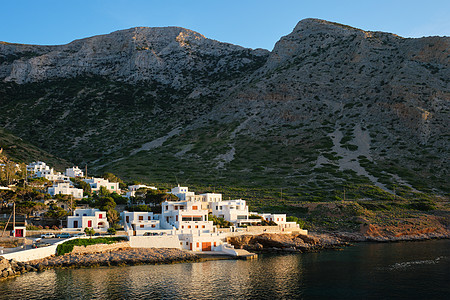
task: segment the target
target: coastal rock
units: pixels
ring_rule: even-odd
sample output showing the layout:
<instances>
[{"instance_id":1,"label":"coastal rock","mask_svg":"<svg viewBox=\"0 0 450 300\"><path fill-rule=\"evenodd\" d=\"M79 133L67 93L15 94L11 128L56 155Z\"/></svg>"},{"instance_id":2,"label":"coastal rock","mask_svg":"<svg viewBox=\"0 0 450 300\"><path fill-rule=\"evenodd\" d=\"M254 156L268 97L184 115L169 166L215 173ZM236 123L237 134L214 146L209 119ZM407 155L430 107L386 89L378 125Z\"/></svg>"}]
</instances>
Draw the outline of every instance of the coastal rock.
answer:
<instances>
[{"instance_id":1,"label":"coastal rock","mask_svg":"<svg viewBox=\"0 0 450 300\"><path fill-rule=\"evenodd\" d=\"M304 252L322 249L336 249L334 248L347 245L347 243L334 236L323 234L308 235L294 234L262 234L258 235L244 235L227 238L227 242L231 244L236 248L243 248L249 250L260 251L264 251L268 250L273 251L295 251L299 250Z\"/></svg>"}]
</instances>

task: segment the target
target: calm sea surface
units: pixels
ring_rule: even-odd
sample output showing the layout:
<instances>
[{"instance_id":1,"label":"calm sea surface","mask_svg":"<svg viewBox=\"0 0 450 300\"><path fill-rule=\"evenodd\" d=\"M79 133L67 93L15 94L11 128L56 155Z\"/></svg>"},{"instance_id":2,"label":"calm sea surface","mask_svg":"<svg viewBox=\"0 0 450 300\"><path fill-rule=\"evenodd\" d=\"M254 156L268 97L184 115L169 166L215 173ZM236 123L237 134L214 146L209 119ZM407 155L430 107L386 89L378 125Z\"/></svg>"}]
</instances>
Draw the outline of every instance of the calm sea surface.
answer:
<instances>
[{"instance_id":1,"label":"calm sea surface","mask_svg":"<svg viewBox=\"0 0 450 300\"><path fill-rule=\"evenodd\" d=\"M256 260L250 261L232 260L166 265L152 265L121 267L105 267L89 269L52 270L39 273L30 273L11 280L0 282L0 299L450 299L450 239L421 242L409 242L385 244L360 244L341 251L329 251L318 253L279 255L262 255Z\"/></svg>"}]
</instances>

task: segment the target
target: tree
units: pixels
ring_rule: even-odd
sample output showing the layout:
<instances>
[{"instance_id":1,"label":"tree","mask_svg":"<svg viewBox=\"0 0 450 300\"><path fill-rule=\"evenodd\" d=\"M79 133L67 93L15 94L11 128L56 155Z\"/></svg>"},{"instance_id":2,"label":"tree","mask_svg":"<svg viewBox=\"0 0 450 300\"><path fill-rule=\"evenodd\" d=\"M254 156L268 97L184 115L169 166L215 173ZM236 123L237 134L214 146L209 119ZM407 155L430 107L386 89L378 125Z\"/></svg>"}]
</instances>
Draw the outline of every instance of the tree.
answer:
<instances>
[{"instance_id":1,"label":"tree","mask_svg":"<svg viewBox=\"0 0 450 300\"><path fill-rule=\"evenodd\" d=\"M116 229L112 227L108 228L107 232L111 235L115 235L116 233Z\"/></svg>"},{"instance_id":2,"label":"tree","mask_svg":"<svg viewBox=\"0 0 450 300\"><path fill-rule=\"evenodd\" d=\"M113 208L111 208L107 210L107 219L110 224L111 227L113 227L117 224L120 219L119 217L119 213Z\"/></svg>"},{"instance_id":3,"label":"tree","mask_svg":"<svg viewBox=\"0 0 450 300\"><path fill-rule=\"evenodd\" d=\"M44 204L39 202L26 201L22 201L22 202L17 203L16 208L16 212L20 214L26 214L27 216L28 219L30 217L28 216L34 212L43 210L48 207Z\"/></svg>"},{"instance_id":4,"label":"tree","mask_svg":"<svg viewBox=\"0 0 450 300\"><path fill-rule=\"evenodd\" d=\"M100 186L99 193L100 196L109 196L110 194L109 190L104 186Z\"/></svg>"},{"instance_id":5,"label":"tree","mask_svg":"<svg viewBox=\"0 0 450 300\"><path fill-rule=\"evenodd\" d=\"M90 238L95 234L95 230L93 228L89 228L87 226L84 230L85 234L90 236Z\"/></svg>"},{"instance_id":6,"label":"tree","mask_svg":"<svg viewBox=\"0 0 450 300\"><path fill-rule=\"evenodd\" d=\"M16 177L16 164L11 161L8 161L3 168L5 179L7 185L10 185Z\"/></svg>"},{"instance_id":7,"label":"tree","mask_svg":"<svg viewBox=\"0 0 450 300\"><path fill-rule=\"evenodd\" d=\"M64 218L68 215L68 212L63 209L62 208L57 206L54 204L52 204L50 208L44 215L45 217L50 218L51 218L58 221Z\"/></svg>"}]
</instances>

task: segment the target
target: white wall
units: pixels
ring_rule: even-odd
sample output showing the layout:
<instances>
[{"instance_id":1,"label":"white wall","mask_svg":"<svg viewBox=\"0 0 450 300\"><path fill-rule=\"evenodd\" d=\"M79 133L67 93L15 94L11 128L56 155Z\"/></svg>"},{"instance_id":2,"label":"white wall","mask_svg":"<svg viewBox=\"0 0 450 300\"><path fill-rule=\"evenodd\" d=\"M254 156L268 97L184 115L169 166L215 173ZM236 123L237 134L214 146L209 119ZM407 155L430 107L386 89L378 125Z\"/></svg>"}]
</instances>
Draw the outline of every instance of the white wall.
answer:
<instances>
[{"instance_id":1,"label":"white wall","mask_svg":"<svg viewBox=\"0 0 450 300\"><path fill-rule=\"evenodd\" d=\"M56 249L58 245L63 243L68 240L79 238L80 237L71 237L73 238L63 240L54 244L50 246L40 248L36 248L27 250L19 251L2 255L0 255L8 259L14 259L20 262L27 262L33 260L45 258L56 254Z\"/></svg>"},{"instance_id":2,"label":"white wall","mask_svg":"<svg viewBox=\"0 0 450 300\"><path fill-rule=\"evenodd\" d=\"M130 246L132 248L174 248L181 249L180 241L178 235L169 236L165 235L163 236L129 236Z\"/></svg>"}]
</instances>

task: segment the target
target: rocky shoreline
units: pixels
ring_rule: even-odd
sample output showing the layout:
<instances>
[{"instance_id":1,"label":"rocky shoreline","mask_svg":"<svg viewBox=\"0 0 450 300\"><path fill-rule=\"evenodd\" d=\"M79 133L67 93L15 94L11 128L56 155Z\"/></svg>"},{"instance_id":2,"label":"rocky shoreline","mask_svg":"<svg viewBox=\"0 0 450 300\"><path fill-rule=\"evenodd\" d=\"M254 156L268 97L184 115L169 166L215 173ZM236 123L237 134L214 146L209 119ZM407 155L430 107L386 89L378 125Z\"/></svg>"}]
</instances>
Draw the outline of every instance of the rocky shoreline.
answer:
<instances>
[{"instance_id":1,"label":"rocky shoreline","mask_svg":"<svg viewBox=\"0 0 450 300\"><path fill-rule=\"evenodd\" d=\"M266 234L254 235L244 235L228 238L227 242L231 244L238 249L244 249L249 251L264 252L294 252L298 253L311 252L316 252L329 249L337 250L347 246L352 245L347 241L345 241L327 234L311 234L307 235L297 234L286 234L264 233Z\"/></svg>"},{"instance_id":2,"label":"rocky shoreline","mask_svg":"<svg viewBox=\"0 0 450 300\"><path fill-rule=\"evenodd\" d=\"M21 275L28 272L37 272L55 268L79 268L86 267L109 266L139 265L142 264L168 264L200 261L200 258L196 255L187 251L170 248L126 248L112 251L97 253L75 254L69 254L58 256L52 256L43 259L26 262L18 262L14 260L10 260L0 257L0 280Z\"/></svg>"}]
</instances>

